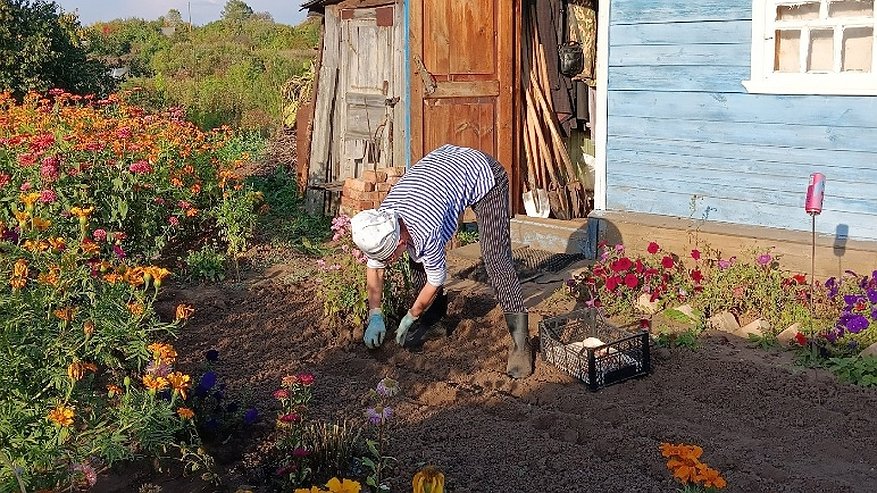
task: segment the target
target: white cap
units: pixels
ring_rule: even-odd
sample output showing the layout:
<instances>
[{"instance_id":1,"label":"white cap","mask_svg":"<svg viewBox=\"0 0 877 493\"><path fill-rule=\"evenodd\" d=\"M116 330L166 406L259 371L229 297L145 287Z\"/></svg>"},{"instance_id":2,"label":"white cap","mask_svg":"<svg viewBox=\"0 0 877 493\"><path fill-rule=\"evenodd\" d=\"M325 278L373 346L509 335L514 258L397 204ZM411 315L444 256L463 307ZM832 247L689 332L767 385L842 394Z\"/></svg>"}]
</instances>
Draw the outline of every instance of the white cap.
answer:
<instances>
[{"instance_id":1,"label":"white cap","mask_svg":"<svg viewBox=\"0 0 877 493\"><path fill-rule=\"evenodd\" d=\"M388 259L397 247L400 237L400 227L397 214L392 209L368 209L357 213L351 220L351 230L354 243L368 258L382 262Z\"/></svg>"}]
</instances>

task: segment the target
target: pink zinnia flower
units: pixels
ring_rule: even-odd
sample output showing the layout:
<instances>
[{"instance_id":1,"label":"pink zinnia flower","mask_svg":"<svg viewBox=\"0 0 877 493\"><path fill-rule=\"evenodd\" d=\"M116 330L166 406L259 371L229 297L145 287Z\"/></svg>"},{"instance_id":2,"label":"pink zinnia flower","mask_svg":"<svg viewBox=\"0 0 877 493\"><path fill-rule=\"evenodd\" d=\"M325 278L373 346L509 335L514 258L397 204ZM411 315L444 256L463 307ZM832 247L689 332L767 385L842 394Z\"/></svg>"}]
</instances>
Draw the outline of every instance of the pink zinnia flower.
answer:
<instances>
[{"instance_id":1,"label":"pink zinnia flower","mask_svg":"<svg viewBox=\"0 0 877 493\"><path fill-rule=\"evenodd\" d=\"M57 201L57 195L53 190L47 189L41 191L39 201L43 203L51 203Z\"/></svg>"},{"instance_id":2,"label":"pink zinnia flower","mask_svg":"<svg viewBox=\"0 0 877 493\"><path fill-rule=\"evenodd\" d=\"M169 224L174 227L178 226L179 224L179 219L175 216L170 216L168 220Z\"/></svg>"},{"instance_id":3,"label":"pink zinnia flower","mask_svg":"<svg viewBox=\"0 0 877 493\"><path fill-rule=\"evenodd\" d=\"M11 179L10 175L4 173L0 173L0 187L2 187L8 184L11 180Z\"/></svg>"},{"instance_id":4,"label":"pink zinnia flower","mask_svg":"<svg viewBox=\"0 0 877 493\"><path fill-rule=\"evenodd\" d=\"M284 423L296 423L300 421L301 420L301 416L295 413L289 413L279 417L279 420Z\"/></svg>"},{"instance_id":5,"label":"pink zinnia flower","mask_svg":"<svg viewBox=\"0 0 877 493\"><path fill-rule=\"evenodd\" d=\"M289 392L285 389L279 389L273 392L273 397L277 399L287 399L289 396Z\"/></svg>"},{"instance_id":6,"label":"pink zinnia flower","mask_svg":"<svg viewBox=\"0 0 877 493\"><path fill-rule=\"evenodd\" d=\"M312 374L308 373L301 373L297 375L299 383L305 386L309 386L313 384L315 380L315 378Z\"/></svg>"},{"instance_id":7,"label":"pink zinnia flower","mask_svg":"<svg viewBox=\"0 0 877 493\"><path fill-rule=\"evenodd\" d=\"M60 162L57 157L47 157L42 160L42 164L40 168L40 174L43 179L47 181L52 181L56 180L59 176L59 166Z\"/></svg>"},{"instance_id":8,"label":"pink zinnia flower","mask_svg":"<svg viewBox=\"0 0 877 493\"><path fill-rule=\"evenodd\" d=\"M98 242L102 242L106 240L107 236L107 232L103 229L97 228L99 229L95 229L92 235L94 240Z\"/></svg>"},{"instance_id":9,"label":"pink zinnia flower","mask_svg":"<svg viewBox=\"0 0 877 493\"><path fill-rule=\"evenodd\" d=\"M146 160L141 160L133 163L129 166L129 172L136 174L144 174L152 172L152 167Z\"/></svg>"},{"instance_id":10,"label":"pink zinnia flower","mask_svg":"<svg viewBox=\"0 0 877 493\"><path fill-rule=\"evenodd\" d=\"M20 191L25 192L29 191L32 187L32 185L29 181L25 181L20 187Z\"/></svg>"}]
</instances>

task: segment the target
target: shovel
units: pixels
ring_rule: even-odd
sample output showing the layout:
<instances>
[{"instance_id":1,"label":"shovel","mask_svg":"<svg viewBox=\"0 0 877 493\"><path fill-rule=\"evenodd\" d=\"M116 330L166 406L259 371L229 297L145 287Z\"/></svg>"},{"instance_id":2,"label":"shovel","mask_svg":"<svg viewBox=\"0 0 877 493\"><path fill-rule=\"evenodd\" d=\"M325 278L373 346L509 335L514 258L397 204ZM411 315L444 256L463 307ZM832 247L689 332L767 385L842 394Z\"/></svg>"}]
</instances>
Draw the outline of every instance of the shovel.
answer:
<instances>
[{"instance_id":1,"label":"shovel","mask_svg":"<svg viewBox=\"0 0 877 493\"><path fill-rule=\"evenodd\" d=\"M523 194L523 200L526 214L530 217L534 217L547 218L550 213L550 207L548 194L546 190L541 188L537 188L535 184L536 172L536 154L529 125L527 125L527 131L524 136L524 144L527 163L528 180L525 182L528 189Z\"/></svg>"}]
</instances>

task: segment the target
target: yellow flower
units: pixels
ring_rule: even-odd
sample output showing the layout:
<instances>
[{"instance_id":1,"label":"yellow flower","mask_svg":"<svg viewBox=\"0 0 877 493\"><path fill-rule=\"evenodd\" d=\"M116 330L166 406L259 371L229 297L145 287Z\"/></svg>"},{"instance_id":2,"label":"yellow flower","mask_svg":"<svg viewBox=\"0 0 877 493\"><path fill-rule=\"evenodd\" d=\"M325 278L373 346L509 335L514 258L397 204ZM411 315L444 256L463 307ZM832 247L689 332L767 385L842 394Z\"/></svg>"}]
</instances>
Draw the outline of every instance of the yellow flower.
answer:
<instances>
[{"instance_id":1,"label":"yellow flower","mask_svg":"<svg viewBox=\"0 0 877 493\"><path fill-rule=\"evenodd\" d=\"M340 480L334 477L327 482L326 486L331 493L361 493L361 484L355 481L347 479Z\"/></svg>"},{"instance_id":2,"label":"yellow flower","mask_svg":"<svg viewBox=\"0 0 877 493\"><path fill-rule=\"evenodd\" d=\"M426 466L415 474L412 483L413 493L443 493L444 483L444 474L437 468L433 466Z\"/></svg>"},{"instance_id":3,"label":"yellow flower","mask_svg":"<svg viewBox=\"0 0 877 493\"><path fill-rule=\"evenodd\" d=\"M120 275L115 273L111 273L104 275L104 280L113 285L121 281L124 278Z\"/></svg>"},{"instance_id":4,"label":"yellow flower","mask_svg":"<svg viewBox=\"0 0 877 493\"><path fill-rule=\"evenodd\" d=\"M63 321L69 322L75 317L76 313L76 309L73 307L65 307L54 310L53 313L57 318Z\"/></svg>"},{"instance_id":5,"label":"yellow flower","mask_svg":"<svg viewBox=\"0 0 877 493\"><path fill-rule=\"evenodd\" d=\"M153 391L159 391L163 389L169 385L169 382L163 377L153 375L145 375L142 379L143 384L148 390Z\"/></svg>"},{"instance_id":6,"label":"yellow flower","mask_svg":"<svg viewBox=\"0 0 877 493\"><path fill-rule=\"evenodd\" d=\"M145 279L147 277L152 279L156 287L160 287L163 280L171 273L169 270L159 267L155 266L143 267Z\"/></svg>"},{"instance_id":7,"label":"yellow flower","mask_svg":"<svg viewBox=\"0 0 877 493\"><path fill-rule=\"evenodd\" d=\"M71 215L78 217L80 220L88 218L95 208L91 207L82 208L78 207L72 207L69 211Z\"/></svg>"},{"instance_id":8,"label":"yellow flower","mask_svg":"<svg viewBox=\"0 0 877 493\"><path fill-rule=\"evenodd\" d=\"M177 353L170 344L162 343L153 343L146 347L153 353L154 360L160 363L171 363L177 358Z\"/></svg>"},{"instance_id":9,"label":"yellow flower","mask_svg":"<svg viewBox=\"0 0 877 493\"><path fill-rule=\"evenodd\" d=\"M13 277L28 277L28 265L26 259L18 259L15 263L13 269Z\"/></svg>"},{"instance_id":10,"label":"yellow flower","mask_svg":"<svg viewBox=\"0 0 877 493\"><path fill-rule=\"evenodd\" d=\"M44 231L49 228L52 224L50 220L43 219L39 217L33 217L33 227L38 231Z\"/></svg>"},{"instance_id":11,"label":"yellow flower","mask_svg":"<svg viewBox=\"0 0 877 493\"><path fill-rule=\"evenodd\" d=\"M57 405L48 415L48 419L53 422L61 426L67 427L73 424L73 419L75 414L73 409L62 405Z\"/></svg>"},{"instance_id":12,"label":"yellow flower","mask_svg":"<svg viewBox=\"0 0 877 493\"><path fill-rule=\"evenodd\" d=\"M25 207L29 209L33 207L36 202L40 197L40 192L34 192L27 194L20 194L20 200L25 206Z\"/></svg>"},{"instance_id":13,"label":"yellow flower","mask_svg":"<svg viewBox=\"0 0 877 493\"><path fill-rule=\"evenodd\" d=\"M19 223L20 227L24 228L26 223L29 221L31 216L29 212L25 211L20 211L14 208L13 213Z\"/></svg>"},{"instance_id":14,"label":"yellow flower","mask_svg":"<svg viewBox=\"0 0 877 493\"><path fill-rule=\"evenodd\" d=\"M179 304L176 309L176 320L185 320L191 317L195 310L191 305L183 304Z\"/></svg>"},{"instance_id":15,"label":"yellow flower","mask_svg":"<svg viewBox=\"0 0 877 493\"><path fill-rule=\"evenodd\" d=\"M53 286L57 286L60 278L60 268L57 266L51 266L48 271L38 274L38 281L45 285Z\"/></svg>"},{"instance_id":16,"label":"yellow flower","mask_svg":"<svg viewBox=\"0 0 877 493\"><path fill-rule=\"evenodd\" d=\"M68 377L73 380L76 381L80 380L84 375L86 371L96 372L97 368L94 363L87 363L80 361L75 361L69 365L67 371Z\"/></svg>"},{"instance_id":17,"label":"yellow flower","mask_svg":"<svg viewBox=\"0 0 877 493\"><path fill-rule=\"evenodd\" d=\"M190 385L190 376L183 374L180 372L173 372L167 376L167 379L174 390L180 393L180 394L183 399L186 399L186 393Z\"/></svg>"},{"instance_id":18,"label":"yellow flower","mask_svg":"<svg viewBox=\"0 0 877 493\"><path fill-rule=\"evenodd\" d=\"M127 305L128 309L132 315L136 316L140 316L144 313L145 309L143 304L139 302L132 302Z\"/></svg>"},{"instance_id":19,"label":"yellow flower","mask_svg":"<svg viewBox=\"0 0 877 493\"><path fill-rule=\"evenodd\" d=\"M56 251L60 251L66 248L66 242L64 238L60 237L53 238L49 238L48 241L52 248Z\"/></svg>"},{"instance_id":20,"label":"yellow flower","mask_svg":"<svg viewBox=\"0 0 877 493\"><path fill-rule=\"evenodd\" d=\"M180 407L182 408L177 409L177 414L183 419L191 419L193 418L195 414L193 410L189 408L185 407Z\"/></svg>"},{"instance_id":21,"label":"yellow flower","mask_svg":"<svg viewBox=\"0 0 877 493\"><path fill-rule=\"evenodd\" d=\"M312 488L298 488L294 490L294 493L330 493L332 492L327 492L315 486L310 487Z\"/></svg>"},{"instance_id":22,"label":"yellow flower","mask_svg":"<svg viewBox=\"0 0 877 493\"><path fill-rule=\"evenodd\" d=\"M42 252L48 250L49 246L48 242L44 240L26 240L23 245L25 249L33 253Z\"/></svg>"}]
</instances>

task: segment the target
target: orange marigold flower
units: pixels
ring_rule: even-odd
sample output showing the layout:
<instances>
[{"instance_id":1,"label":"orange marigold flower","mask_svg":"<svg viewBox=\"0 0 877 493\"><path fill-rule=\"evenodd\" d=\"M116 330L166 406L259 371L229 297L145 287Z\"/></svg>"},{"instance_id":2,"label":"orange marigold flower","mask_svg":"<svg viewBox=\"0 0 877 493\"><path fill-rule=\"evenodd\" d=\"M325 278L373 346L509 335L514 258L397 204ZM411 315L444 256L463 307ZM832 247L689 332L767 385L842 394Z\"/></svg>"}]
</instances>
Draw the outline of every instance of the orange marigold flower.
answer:
<instances>
[{"instance_id":1,"label":"orange marigold flower","mask_svg":"<svg viewBox=\"0 0 877 493\"><path fill-rule=\"evenodd\" d=\"M53 286L57 286L59 282L60 276L60 268L57 266L51 266L48 271L38 274L38 281L45 285Z\"/></svg>"},{"instance_id":2,"label":"orange marigold flower","mask_svg":"<svg viewBox=\"0 0 877 493\"><path fill-rule=\"evenodd\" d=\"M43 240L26 240L23 245L25 249L33 253L41 252L48 250L49 246L47 242Z\"/></svg>"},{"instance_id":3,"label":"orange marigold flower","mask_svg":"<svg viewBox=\"0 0 877 493\"><path fill-rule=\"evenodd\" d=\"M184 184L182 180L178 177L171 177L170 181L171 185L178 188L182 188Z\"/></svg>"},{"instance_id":4,"label":"orange marigold flower","mask_svg":"<svg viewBox=\"0 0 877 493\"><path fill-rule=\"evenodd\" d=\"M31 216L29 212L25 211L20 211L14 208L13 213L22 228L29 220Z\"/></svg>"},{"instance_id":5,"label":"orange marigold flower","mask_svg":"<svg viewBox=\"0 0 877 493\"><path fill-rule=\"evenodd\" d=\"M145 311L144 305L139 302L130 302L127 306L130 313L135 316L141 316Z\"/></svg>"},{"instance_id":6,"label":"orange marigold flower","mask_svg":"<svg viewBox=\"0 0 877 493\"><path fill-rule=\"evenodd\" d=\"M72 408L61 405L57 405L48 415L48 419L56 424L64 427L68 427L72 425L75 414Z\"/></svg>"},{"instance_id":7,"label":"orange marigold flower","mask_svg":"<svg viewBox=\"0 0 877 493\"><path fill-rule=\"evenodd\" d=\"M86 255L94 255L99 252L100 248L95 242L87 238L82 240L80 245L81 251Z\"/></svg>"},{"instance_id":8,"label":"orange marigold flower","mask_svg":"<svg viewBox=\"0 0 877 493\"><path fill-rule=\"evenodd\" d=\"M96 372L98 367L93 363L88 363L80 361L75 361L69 365L67 371L68 377L73 380L76 381L80 380L84 375L86 371Z\"/></svg>"},{"instance_id":9,"label":"orange marigold flower","mask_svg":"<svg viewBox=\"0 0 877 493\"><path fill-rule=\"evenodd\" d=\"M169 385L169 382L164 377L148 374L150 375L145 375L142 379L143 384L148 390L153 391L159 391L163 389Z\"/></svg>"},{"instance_id":10,"label":"orange marigold flower","mask_svg":"<svg viewBox=\"0 0 877 493\"><path fill-rule=\"evenodd\" d=\"M200 183L194 183L190 188L191 193L193 194L197 194L201 192L202 187Z\"/></svg>"},{"instance_id":11,"label":"orange marigold flower","mask_svg":"<svg viewBox=\"0 0 877 493\"><path fill-rule=\"evenodd\" d=\"M163 343L153 343L146 347L151 351L155 360L161 363L171 363L177 358L177 353L173 347L169 344Z\"/></svg>"},{"instance_id":12,"label":"orange marigold flower","mask_svg":"<svg viewBox=\"0 0 877 493\"><path fill-rule=\"evenodd\" d=\"M56 251L60 251L66 248L66 240L61 237L56 237L54 238L49 238L48 241L51 247Z\"/></svg>"},{"instance_id":13,"label":"orange marigold flower","mask_svg":"<svg viewBox=\"0 0 877 493\"><path fill-rule=\"evenodd\" d=\"M445 478L443 473L437 468L433 466L426 466L415 474L412 481L413 493L443 493L444 489L444 484Z\"/></svg>"},{"instance_id":14,"label":"orange marigold flower","mask_svg":"<svg viewBox=\"0 0 877 493\"><path fill-rule=\"evenodd\" d=\"M86 336L90 336L94 333L95 327L95 325L93 321L89 320L84 323L83 327L83 331Z\"/></svg>"},{"instance_id":15,"label":"orange marigold flower","mask_svg":"<svg viewBox=\"0 0 877 493\"><path fill-rule=\"evenodd\" d=\"M39 217L33 217L33 226L36 230L41 232L47 230L51 226L52 222L49 220L43 219Z\"/></svg>"},{"instance_id":16,"label":"orange marigold flower","mask_svg":"<svg viewBox=\"0 0 877 493\"><path fill-rule=\"evenodd\" d=\"M180 407L182 408L177 409L177 414L183 419L191 419L193 418L195 414L193 410L189 408L185 407Z\"/></svg>"},{"instance_id":17,"label":"orange marigold flower","mask_svg":"<svg viewBox=\"0 0 877 493\"><path fill-rule=\"evenodd\" d=\"M27 277L29 272L28 267L28 262L24 259L18 259L15 263L13 267L13 277Z\"/></svg>"},{"instance_id":18,"label":"orange marigold flower","mask_svg":"<svg viewBox=\"0 0 877 493\"><path fill-rule=\"evenodd\" d=\"M123 280L122 276L116 273L110 273L105 275L104 276L104 280L113 285Z\"/></svg>"},{"instance_id":19,"label":"orange marigold flower","mask_svg":"<svg viewBox=\"0 0 877 493\"><path fill-rule=\"evenodd\" d=\"M73 307L63 307L53 311L53 314L59 319L66 322L71 321L75 317L76 313L76 309Z\"/></svg>"},{"instance_id":20,"label":"orange marigold flower","mask_svg":"<svg viewBox=\"0 0 877 493\"><path fill-rule=\"evenodd\" d=\"M193 217L197 215L199 211L197 208L191 207L187 209L186 208L185 215L188 217Z\"/></svg>"},{"instance_id":21,"label":"orange marigold flower","mask_svg":"<svg viewBox=\"0 0 877 493\"><path fill-rule=\"evenodd\" d=\"M171 386L175 391L179 392L183 399L186 399L187 395L186 394L190 386L190 376L184 374L180 372L173 372L167 376L167 380L168 380Z\"/></svg>"},{"instance_id":22,"label":"orange marigold flower","mask_svg":"<svg viewBox=\"0 0 877 493\"><path fill-rule=\"evenodd\" d=\"M144 278L145 272L142 267L135 267L130 269L126 270L123 276L124 280L130 285L135 287L143 285L145 282Z\"/></svg>"},{"instance_id":23,"label":"orange marigold flower","mask_svg":"<svg viewBox=\"0 0 877 493\"><path fill-rule=\"evenodd\" d=\"M107 387L108 395L109 397L113 397L117 395L120 395L124 392L121 388L116 385L112 384L109 384L105 387Z\"/></svg>"},{"instance_id":24,"label":"orange marigold flower","mask_svg":"<svg viewBox=\"0 0 877 493\"><path fill-rule=\"evenodd\" d=\"M26 278L17 277L13 277L10 281L10 285L11 285L13 289L19 290L24 288L27 282Z\"/></svg>"},{"instance_id":25,"label":"orange marigold flower","mask_svg":"<svg viewBox=\"0 0 877 493\"><path fill-rule=\"evenodd\" d=\"M189 318L193 315L195 310L191 305L185 304L179 304L176 308L176 320L185 320Z\"/></svg>"},{"instance_id":26,"label":"orange marigold flower","mask_svg":"<svg viewBox=\"0 0 877 493\"><path fill-rule=\"evenodd\" d=\"M163 281L171 272L164 268L155 266L143 267L144 275L144 279L151 278L154 283L155 287L160 287Z\"/></svg>"}]
</instances>

